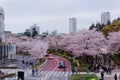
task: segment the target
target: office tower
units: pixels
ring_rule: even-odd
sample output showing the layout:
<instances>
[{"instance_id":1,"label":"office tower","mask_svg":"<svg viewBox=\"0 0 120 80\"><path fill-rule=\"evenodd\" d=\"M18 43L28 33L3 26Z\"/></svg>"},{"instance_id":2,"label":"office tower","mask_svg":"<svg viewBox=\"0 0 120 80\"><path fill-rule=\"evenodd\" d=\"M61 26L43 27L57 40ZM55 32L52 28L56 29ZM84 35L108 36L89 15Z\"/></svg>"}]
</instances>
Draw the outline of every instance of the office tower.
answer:
<instances>
[{"instance_id":1,"label":"office tower","mask_svg":"<svg viewBox=\"0 0 120 80\"><path fill-rule=\"evenodd\" d=\"M109 12L105 12L101 14L101 24L105 24L103 25L109 24L107 23L111 20L110 19L111 16Z\"/></svg>"},{"instance_id":2,"label":"office tower","mask_svg":"<svg viewBox=\"0 0 120 80\"><path fill-rule=\"evenodd\" d=\"M5 41L4 38L4 29L5 25L4 24L4 10L1 6L0 8L0 43L1 43Z\"/></svg>"},{"instance_id":3,"label":"office tower","mask_svg":"<svg viewBox=\"0 0 120 80\"><path fill-rule=\"evenodd\" d=\"M76 19L77 18L70 18L69 21L69 34L76 34L77 25L75 24L77 24Z\"/></svg>"}]
</instances>

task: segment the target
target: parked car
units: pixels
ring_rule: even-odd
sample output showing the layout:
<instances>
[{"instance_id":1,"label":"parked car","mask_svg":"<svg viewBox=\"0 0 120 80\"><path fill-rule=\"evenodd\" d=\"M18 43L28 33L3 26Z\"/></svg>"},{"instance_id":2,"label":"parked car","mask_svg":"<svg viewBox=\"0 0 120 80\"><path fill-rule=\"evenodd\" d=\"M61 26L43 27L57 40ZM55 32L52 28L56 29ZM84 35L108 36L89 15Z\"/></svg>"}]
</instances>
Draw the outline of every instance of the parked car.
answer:
<instances>
[{"instance_id":1,"label":"parked car","mask_svg":"<svg viewBox=\"0 0 120 80\"><path fill-rule=\"evenodd\" d=\"M58 68L65 68L65 64L64 61L60 61L59 64Z\"/></svg>"}]
</instances>

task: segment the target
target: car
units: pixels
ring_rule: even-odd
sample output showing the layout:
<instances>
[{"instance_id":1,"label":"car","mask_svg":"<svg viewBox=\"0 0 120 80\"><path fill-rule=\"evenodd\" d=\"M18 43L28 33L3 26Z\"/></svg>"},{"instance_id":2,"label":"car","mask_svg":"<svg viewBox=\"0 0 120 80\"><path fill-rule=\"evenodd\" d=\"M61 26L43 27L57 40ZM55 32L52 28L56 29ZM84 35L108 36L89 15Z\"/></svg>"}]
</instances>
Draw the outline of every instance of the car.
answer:
<instances>
[{"instance_id":1,"label":"car","mask_svg":"<svg viewBox=\"0 0 120 80\"><path fill-rule=\"evenodd\" d=\"M53 57L49 56L48 59L53 59Z\"/></svg>"},{"instance_id":2,"label":"car","mask_svg":"<svg viewBox=\"0 0 120 80\"><path fill-rule=\"evenodd\" d=\"M64 61L60 61L58 67L59 68L65 68L65 66Z\"/></svg>"}]
</instances>

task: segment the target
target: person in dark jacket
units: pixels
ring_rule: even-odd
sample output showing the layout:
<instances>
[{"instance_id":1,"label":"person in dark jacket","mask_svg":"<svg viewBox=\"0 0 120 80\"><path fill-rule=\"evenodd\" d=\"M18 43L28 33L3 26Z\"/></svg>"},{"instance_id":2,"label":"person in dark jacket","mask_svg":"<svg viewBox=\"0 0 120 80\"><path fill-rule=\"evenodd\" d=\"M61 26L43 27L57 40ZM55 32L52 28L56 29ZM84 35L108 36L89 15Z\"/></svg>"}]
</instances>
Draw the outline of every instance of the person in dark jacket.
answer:
<instances>
[{"instance_id":1,"label":"person in dark jacket","mask_svg":"<svg viewBox=\"0 0 120 80\"><path fill-rule=\"evenodd\" d=\"M73 65L72 68L72 75L75 71L75 69Z\"/></svg>"},{"instance_id":2,"label":"person in dark jacket","mask_svg":"<svg viewBox=\"0 0 120 80\"><path fill-rule=\"evenodd\" d=\"M104 72L102 70L101 75L101 80L104 80Z\"/></svg>"},{"instance_id":3,"label":"person in dark jacket","mask_svg":"<svg viewBox=\"0 0 120 80\"><path fill-rule=\"evenodd\" d=\"M114 79L115 80L117 80L117 74L115 72Z\"/></svg>"},{"instance_id":4,"label":"person in dark jacket","mask_svg":"<svg viewBox=\"0 0 120 80\"><path fill-rule=\"evenodd\" d=\"M35 70L34 72L34 67L32 70L32 76L34 76Z\"/></svg>"}]
</instances>

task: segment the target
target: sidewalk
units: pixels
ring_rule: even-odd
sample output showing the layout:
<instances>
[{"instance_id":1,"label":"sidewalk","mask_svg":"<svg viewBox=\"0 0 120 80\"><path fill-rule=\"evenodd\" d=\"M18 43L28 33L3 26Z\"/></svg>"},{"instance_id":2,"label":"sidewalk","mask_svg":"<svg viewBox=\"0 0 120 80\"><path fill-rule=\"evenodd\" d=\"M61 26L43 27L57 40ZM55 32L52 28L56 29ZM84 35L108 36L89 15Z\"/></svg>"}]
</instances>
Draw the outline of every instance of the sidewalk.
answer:
<instances>
[{"instance_id":1,"label":"sidewalk","mask_svg":"<svg viewBox=\"0 0 120 80\"><path fill-rule=\"evenodd\" d=\"M119 80L120 71L114 71L110 74L112 75L106 75L108 74L104 73L104 77L107 78L114 78L115 73L116 73ZM88 74L93 74L99 77L100 79L101 77L101 73L95 73L91 72ZM87 72L78 72L77 74L87 74ZM75 74L77 73L73 73L74 74ZM72 71L71 73L72 75Z\"/></svg>"}]
</instances>

